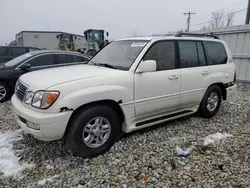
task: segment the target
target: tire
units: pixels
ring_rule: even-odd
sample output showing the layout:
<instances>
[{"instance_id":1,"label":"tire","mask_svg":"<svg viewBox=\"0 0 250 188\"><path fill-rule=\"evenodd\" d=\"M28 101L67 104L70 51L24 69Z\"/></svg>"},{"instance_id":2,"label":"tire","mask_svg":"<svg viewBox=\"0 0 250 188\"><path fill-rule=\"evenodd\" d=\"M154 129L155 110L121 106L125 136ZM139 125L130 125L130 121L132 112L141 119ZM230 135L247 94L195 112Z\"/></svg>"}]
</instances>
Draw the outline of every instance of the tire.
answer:
<instances>
[{"instance_id":1,"label":"tire","mask_svg":"<svg viewBox=\"0 0 250 188\"><path fill-rule=\"evenodd\" d=\"M89 106L84 108L75 115L70 122L67 129L65 137L67 146L76 154L84 158L94 157L109 150L112 145L114 144L120 133L121 127L121 123L117 115L113 109L108 106L104 105L95 105ZM107 128L108 123L110 128L109 134L100 132L98 128L92 130L97 120L101 118L103 123L103 127ZM103 140L106 140L102 145L98 146L96 141L94 141L98 136L98 141L101 141L98 134L102 134L102 138L106 138ZM89 146L86 142L91 140L94 136L95 139L92 142L92 146ZM104 129L100 131L107 131L108 129ZM93 133L87 133L91 131ZM90 135L91 139L88 139ZM84 141L85 138L88 141Z\"/></svg>"},{"instance_id":2,"label":"tire","mask_svg":"<svg viewBox=\"0 0 250 188\"><path fill-rule=\"evenodd\" d=\"M210 118L216 115L219 109L220 109L222 98L222 92L219 86L215 85L213 85L208 88L203 98L201 104L200 102L199 113L200 115L205 118ZM214 103L217 105L210 105L213 103L210 99L216 99L216 98L210 97L213 96L217 95L217 103L218 104ZM212 100L212 101L216 101L216 100Z\"/></svg>"},{"instance_id":3,"label":"tire","mask_svg":"<svg viewBox=\"0 0 250 188\"><path fill-rule=\"evenodd\" d=\"M10 99L11 95L11 92L9 86L5 83L1 81L0 82L0 101L1 103L6 101Z\"/></svg>"}]
</instances>

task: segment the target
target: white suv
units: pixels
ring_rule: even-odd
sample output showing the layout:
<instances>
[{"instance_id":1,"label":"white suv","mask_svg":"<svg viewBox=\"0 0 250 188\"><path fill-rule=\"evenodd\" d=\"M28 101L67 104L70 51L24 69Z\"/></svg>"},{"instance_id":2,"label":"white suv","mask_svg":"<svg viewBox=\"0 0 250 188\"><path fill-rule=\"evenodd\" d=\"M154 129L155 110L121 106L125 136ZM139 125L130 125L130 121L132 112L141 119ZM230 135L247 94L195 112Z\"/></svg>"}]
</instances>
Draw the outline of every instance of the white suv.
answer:
<instances>
[{"instance_id":1,"label":"white suv","mask_svg":"<svg viewBox=\"0 0 250 188\"><path fill-rule=\"evenodd\" d=\"M16 86L16 91L12 98L12 103L17 122L22 128L37 138L46 141L65 138L68 146L77 154L83 157L93 157L108 150L114 143L122 132L126 133L185 116L198 112L203 117L210 118L218 112L221 102L236 92L236 68L226 43L213 36L194 36L190 34L180 34L175 36L125 39L114 41L102 50L86 65L79 65L35 71L21 76Z\"/></svg>"}]
</instances>

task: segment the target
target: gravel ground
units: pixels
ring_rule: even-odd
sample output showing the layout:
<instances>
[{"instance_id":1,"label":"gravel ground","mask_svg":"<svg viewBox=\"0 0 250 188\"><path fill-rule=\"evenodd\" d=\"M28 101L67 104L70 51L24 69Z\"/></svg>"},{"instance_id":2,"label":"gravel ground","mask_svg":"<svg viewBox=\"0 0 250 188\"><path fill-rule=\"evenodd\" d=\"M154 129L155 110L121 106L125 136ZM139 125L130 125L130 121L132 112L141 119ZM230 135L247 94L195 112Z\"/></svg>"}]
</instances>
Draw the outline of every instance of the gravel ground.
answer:
<instances>
[{"instance_id":1,"label":"gravel ground","mask_svg":"<svg viewBox=\"0 0 250 188\"><path fill-rule=\"evenodd\" d=\"M239 84L238 89L238 93L232 97L228 102L223 102L221 109L216 117L210 119L206 119L194 116L184 118L166 123L143 130L132 133L127 135L114 145L109 152L92 159L83 159L72 155L70 151L65 147L63 141L47 142L40 141L27 134L22 133L24 138L13 145L16 150L23 150L20 162L26 162L35 164L35 168L26 169L22 172L22 176L17 179L13 178L7 178L0 175L0 187L76 187L80 188L89 187L120 187L124 188L139 187L250 187L250 119L249 115L250 109L250 85ZM0 132L19 129L13 118L11 111L10 102L0 104ZM204 139L207 135L218 133L230 133L232 136L216 142L207 146L203 146ZM187 158L181 158L175 155L173 151L177 145L183 148L193 146L194 148L191 153Z\"/></svg>"}]
</instances>

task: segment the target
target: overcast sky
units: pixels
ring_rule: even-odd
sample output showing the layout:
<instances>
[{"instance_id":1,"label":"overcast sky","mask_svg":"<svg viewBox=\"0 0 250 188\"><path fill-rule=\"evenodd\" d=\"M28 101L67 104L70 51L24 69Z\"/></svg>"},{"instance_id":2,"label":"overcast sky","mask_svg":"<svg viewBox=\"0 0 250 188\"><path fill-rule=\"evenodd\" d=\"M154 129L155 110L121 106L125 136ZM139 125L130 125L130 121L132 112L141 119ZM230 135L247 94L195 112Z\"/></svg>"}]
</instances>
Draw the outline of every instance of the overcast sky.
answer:
<instances>
[{"instance_id":1,"label":"overcast sky","mask_svg":"<svg viewBox=\"0 0 250 188\"><path fill-rule=\"evenodd\" d=\"M222 9L226 12L240 10L247 7L247 0L159 0L100 0L96 1L86 0L0 0L0 44L8 43L15 38L15 34L23 30L42 30L61 31L79 34L83 34L83 31L90 28L103 29L109 32L113 39L131 36L135 33L138 35L150 35L156 33L165 33L186 28L186 17L182 13L190 11L197 13L191 18L191 30L197 30L204 25L192 26L211 19L211 12L217 10ZM234 25L244 24L246 11L235 14Z\"/></svg>"}]
</instances>

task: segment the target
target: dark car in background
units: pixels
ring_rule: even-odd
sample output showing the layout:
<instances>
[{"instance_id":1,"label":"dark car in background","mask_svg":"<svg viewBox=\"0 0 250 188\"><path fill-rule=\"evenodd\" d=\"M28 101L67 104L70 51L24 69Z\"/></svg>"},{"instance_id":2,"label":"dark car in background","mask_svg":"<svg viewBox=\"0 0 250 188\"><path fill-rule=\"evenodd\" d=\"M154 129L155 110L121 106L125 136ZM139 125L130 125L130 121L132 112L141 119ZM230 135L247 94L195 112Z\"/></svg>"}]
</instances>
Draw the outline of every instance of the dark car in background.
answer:
<instances>
[{"instance_id":1,"label":"dark car in background","mask_svg":"<svg viewBox=\"0 0 250 188\"><path fill-rule=\"evenodd\" d=\"M9 99L14 92L16 82L21 75L31 71L55 67L65 66L77 64L83 64L89 62L89 57L85 56L81 53L68 51L50 50L38 50L40 51L35 51L24 54L1 65L0 66L0 102L3 102Z\"/></svg>"},{"instance_id":2,"label":"dark car in background","mask_svg":"<svg viewBox=\"0 0 250 188\"><path fill-rule=\"evenodd\" d=\"M23 46L0 46L0 64L3 63L4 63L19 56L32 51L40 50L39 48Z\"/></svg>"}]
</instances>

